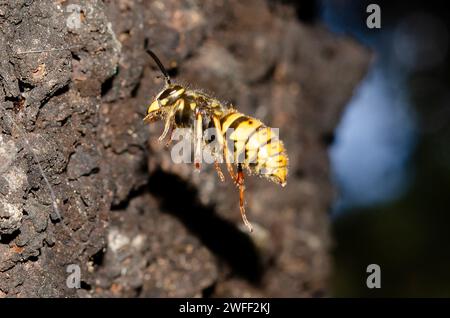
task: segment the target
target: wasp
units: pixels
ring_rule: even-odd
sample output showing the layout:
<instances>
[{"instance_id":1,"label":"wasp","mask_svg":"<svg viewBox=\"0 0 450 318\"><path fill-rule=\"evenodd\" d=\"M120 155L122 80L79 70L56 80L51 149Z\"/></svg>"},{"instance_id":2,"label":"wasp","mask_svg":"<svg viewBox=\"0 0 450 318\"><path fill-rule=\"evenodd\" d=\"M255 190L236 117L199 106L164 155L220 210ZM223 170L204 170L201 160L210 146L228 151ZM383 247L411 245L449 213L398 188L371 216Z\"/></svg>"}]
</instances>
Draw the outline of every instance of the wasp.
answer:
<instances>
[{"instance_id":1,"label":"wasp","mask_svg":"<svg viewBox=\"0 0 450 318\"><path fill-rule=\"evenodd\" d=\"M224 182L224 177L218 162L225 162L228 172L239 190L239 203L242 220L250 232L254 231L246 216L244 200L244 169L250 174L262 176L284 187L286 183L288 168L288 157L284 145L272 128L268 127L259 120L241 113L231 105L226 105L215 98L198 90L188 88L172 82L167 71L155 53L146 47L147 53L151 56L164 76L165 82L164 88L159 92L148 108L144 121L149 123L159 120L165 120L164 129L159 139L160 143L166 138L167 134L177 128L187 128L191 129L194 142L194 162L196 170L200 169L202 148L210 142L204 139L204 133L206 129L213 129L218 146L214 152L215 159L214 164L220 179ZM233 167L236 166L236 173Z\"/></svg>"}]
</instances>

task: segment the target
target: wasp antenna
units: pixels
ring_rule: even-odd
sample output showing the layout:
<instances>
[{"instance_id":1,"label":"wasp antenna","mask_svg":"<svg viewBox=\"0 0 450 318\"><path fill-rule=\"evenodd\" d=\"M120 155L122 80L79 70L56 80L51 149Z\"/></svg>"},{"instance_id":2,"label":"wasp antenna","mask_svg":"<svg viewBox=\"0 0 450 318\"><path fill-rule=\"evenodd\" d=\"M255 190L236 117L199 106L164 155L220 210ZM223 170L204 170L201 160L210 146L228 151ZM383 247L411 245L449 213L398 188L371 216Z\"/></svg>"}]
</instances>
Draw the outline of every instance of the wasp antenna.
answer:
<instances>
[{"instance_id":1,"label":"wasp antenna","mask_svg":"<svg viewBox=\"0 0 450 318\"><path fill-rule=\"evenodd\" d=\"M166 84L171 84L170 76L160 60L159 59L155 53L146 46L146 51L154 60L160 69L165 78Z\"/></svg>"}]
</instances>

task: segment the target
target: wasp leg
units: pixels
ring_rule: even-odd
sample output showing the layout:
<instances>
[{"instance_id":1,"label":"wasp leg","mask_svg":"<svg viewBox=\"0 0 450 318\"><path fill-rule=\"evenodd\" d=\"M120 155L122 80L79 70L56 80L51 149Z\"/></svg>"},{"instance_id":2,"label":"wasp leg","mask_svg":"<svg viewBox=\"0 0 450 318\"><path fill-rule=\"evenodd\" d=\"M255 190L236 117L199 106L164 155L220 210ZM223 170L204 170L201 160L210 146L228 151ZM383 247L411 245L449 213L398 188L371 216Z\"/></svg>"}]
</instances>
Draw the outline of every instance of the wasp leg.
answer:
<instances>
[{"instance_id":1,"label":"wasp leg","mask_svg":"<svg viewBox=\"0 0 450 318\"><path fill-rule=\"evenodd\" d=\"M160 137L157 139L161 142L163 141L170 129L173 125L173 121L172 120L177 108L183 108L184 106L184 101L183 99L179 99L171 109L166 119L165 124L164 130Z\"/></svg>"},{"instance_id":2,"label":"wasp leg","mask_svg":"<svg viewBox=\"0 0 450 318\"><path fill-rule=\"evenodd\" d=\"M225 180L224 174L223 173L217 160L214 160L214 162L215 168L219 177L222 182L226 181Z\"/></svg>"},{"instance_id":3,"label":"wasp leg","mask_svg":"<svg viewBox=\"0 0 450 318\"><path fill-rule=\"evenodd\" d=\"M235 182L239 188L240 208L241 216L244 223L250 232L252 232L253 228L246 216L244 202L245 204L245 198L244 193L245 195L244 175L242 165L238 163L238 170L237 175L234 173L233 168L229 160L227 145L224 140L222 131L220 126L220 122L217 117L213 116L212 118L216 130L218 141L220 146L223 150L224 159L227 166L228 171Z\"/></svg>"},{"instance_id":4,"label":"wasp leg","mask_svg":"<svg viewBox=\"0 0 450 318\"><path fill-rule=\"evenodd\" d=\"M198 171L200 169L200 165L202 157L202 148L203 130L202 128L203 118L200 112L196 114L196 121L194 126L195 128L195 140L194 161L195 167Z\"/></svg>"},{"instance_id":5,"label":"wasp leg","mask_svg":"<svg viewBox=\"0 0 450 318\"><path fill-rule=\"evenodd\" d=\"M169 138L165 145L165 147L169 147L170 143L171 144L173 136L174 129L173 125L171 125L169 134Z\"/></svg>"},{"instance_id":6,"label":"wasp leg","mask_svg":"<svg viewBox=\"0 0 450 318\"><path fill-rule=\"evenodd\" d=\"M228 171L230 175L233 180L236 180L236 174L235 174L231 163L227 154L228 154L228 149L225 143L224 148L224 152L225 160L227 168Z\"/></svg>"},{"instance_id":7,"label":"wasp leg","mask_svg":"<svg viewBox=\"0 0 450 318\"><path fill-rule=\"evenodd\" d=\"M233 170L233 168L229 159L228 153L228 149L226 141L224 141L223 132L222 132L220 123L219 119L215 116L212 117L216 131L218 142L220 147L223 152L224 161L225 161L227 168L228 171L230 175L233 180L236 180L236 176Z\"/></svg>"},{"instance_id":8,"label":"wasp leg","mask_svg":"<svg viewBox=\"0 0 450 318\"><path fill-rule=\"evenodd\" d=\"M166 136L170 129L173 124L172 123L172 111L168 116L166 120L164 130L160 137L158 139L159 142L162 142Z\"/></svg>"},{"instance_id":9,"label":"wasp leg","mask_svg":"<svg viewBox=\"0 0 450 318\"><path fill-rule=\"evenodd\" d=\"M239 189L239 194L240 210L242 219L245 225L251 233L253 230L253 228L251 224L248 220L246 216L245 209L245 200L244 193L245 189L244 180L244 175L243 171L242 166L241 164L238 164L238 170L237 174L236 183L238 185Z\"/></svg>"}]
</instances>

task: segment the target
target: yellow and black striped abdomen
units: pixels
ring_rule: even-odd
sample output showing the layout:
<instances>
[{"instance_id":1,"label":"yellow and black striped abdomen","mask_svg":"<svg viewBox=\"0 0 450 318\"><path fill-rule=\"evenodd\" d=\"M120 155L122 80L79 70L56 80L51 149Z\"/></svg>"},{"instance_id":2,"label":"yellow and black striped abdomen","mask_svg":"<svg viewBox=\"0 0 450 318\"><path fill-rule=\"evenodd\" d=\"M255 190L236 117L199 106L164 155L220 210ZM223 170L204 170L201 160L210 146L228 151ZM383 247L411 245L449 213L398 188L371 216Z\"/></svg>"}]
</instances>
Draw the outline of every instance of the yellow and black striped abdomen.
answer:
<instances>
[{"instance_id":1,"label":"yellow and black striped abdomen","mask_svg":"<svg viewBox=\"0 0 450 318\"><path fill-rule=\"evenodd\" d=\"M278 135L277 131L265 125L260 121L256 119L237 112L231 112L223 116L220 120L224 137L227 142L229 152L233 157L234 163L240 163L252 173L263 176L283 186L286 184L288 159L285 148Z\"/></svg>"}]
</instances>

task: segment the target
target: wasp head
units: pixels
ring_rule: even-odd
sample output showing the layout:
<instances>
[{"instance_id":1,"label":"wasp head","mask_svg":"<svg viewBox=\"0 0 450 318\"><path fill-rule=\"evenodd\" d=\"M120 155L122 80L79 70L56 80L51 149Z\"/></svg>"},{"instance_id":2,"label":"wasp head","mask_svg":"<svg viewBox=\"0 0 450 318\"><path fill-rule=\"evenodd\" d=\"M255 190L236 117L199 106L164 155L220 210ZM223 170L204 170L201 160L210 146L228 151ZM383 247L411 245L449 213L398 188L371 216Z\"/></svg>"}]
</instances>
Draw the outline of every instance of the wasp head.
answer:
<instances>
[{"instance_id":1,"label":"wasp head","mask_svg":"<svg viewBox=\"0 0 450 318\"><path fill-rule=\"evenodd\" d=\"M149 106L147 111L147 115L143 120L150 121L154 121L162 118L166 116L171 109L171 108L176 102L183 94L185 92L185 88L179 85L172 83L170 79L169 75L167 71L159 59L154 52L147 48L147 52L155 61L164 77L165 81L165 86L163 90L157 95L153 102Z\"/></svg>"},{"instance_id":2,"label":"wasp head","mask_svg":"<svg viewBox=\"0 0 450 318\"><path fill-rule=\"evenodd\" d=\"M156 97L153 102L149 106L147 111L147 115L144 120L148 121L152 121L157 120L163 117L170 110L170 106L173 106L176 101L182 96L185 91L185 88L179 85L174 84L170 84L165 87Z\"/></svg>"}]
</instances>

